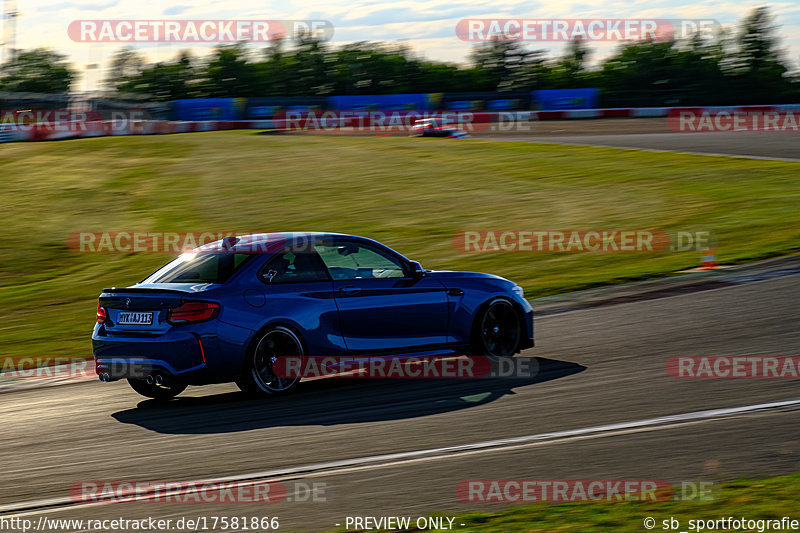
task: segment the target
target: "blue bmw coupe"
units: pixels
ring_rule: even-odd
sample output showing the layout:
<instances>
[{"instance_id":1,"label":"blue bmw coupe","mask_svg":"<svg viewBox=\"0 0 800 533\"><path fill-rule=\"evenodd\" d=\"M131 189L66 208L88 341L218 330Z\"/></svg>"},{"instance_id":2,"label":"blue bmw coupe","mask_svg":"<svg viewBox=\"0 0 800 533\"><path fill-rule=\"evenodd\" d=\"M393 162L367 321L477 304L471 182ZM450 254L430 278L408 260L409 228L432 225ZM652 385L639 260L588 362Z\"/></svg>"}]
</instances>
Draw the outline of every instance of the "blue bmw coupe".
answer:
<instances>
[{"instance_id":1,"label":"blue bmw coupe","mask_svg":"<svg viewBox=\"0 0 800 533\"><path fill-rule=\"evenodd\" d=\"M348 234L308 233L269 233L227 238L196 249L173 260L141 282L126 288L107 288L100 294L92 340L96 369L101 381L128 380L134 391L151 398L168 399L182 392L187 386L234 381L243 391L256 395L271 395L293 391L300 378L277 377L271 368L281 356L416 357L468 354L497 358L510 357L521 350L533 346L533 312L520 287L502 277L480 273L424 270L420 264L373 240Z\"/></svg>"}]
</instances>

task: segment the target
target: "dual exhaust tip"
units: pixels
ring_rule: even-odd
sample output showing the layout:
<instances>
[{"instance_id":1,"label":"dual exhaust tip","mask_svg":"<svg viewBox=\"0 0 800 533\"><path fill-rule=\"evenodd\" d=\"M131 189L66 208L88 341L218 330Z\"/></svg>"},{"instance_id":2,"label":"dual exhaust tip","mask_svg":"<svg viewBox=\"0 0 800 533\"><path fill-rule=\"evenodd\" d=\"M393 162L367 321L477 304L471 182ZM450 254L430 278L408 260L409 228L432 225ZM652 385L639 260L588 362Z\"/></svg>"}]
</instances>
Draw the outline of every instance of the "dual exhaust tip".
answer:
<instances>
[{"instance_id":1,"label":"dual exhaust tip","mask_svg":"<svg viewBox=\"0 0 800 533\"><path fill-rule=\"evenodd\" d=\"M148 385L154 385L152 384L159 385L159 386L163 384L163 376L160 374L151 374L146 377L145 380Z\"/></svg>"},{"instance_id":2,"label":"dual exhaust tip","mask_svg":"<svg viewBox=\"0 0 800 533\"><path fill-rule=\"evenodd\" d=\"M145 380L148 385L155 385L161 386L164 382L163 376L160 374L151 374L146 377ZM108 382L112 381L109 372L104 372L98 375L101 382Z\"/></svg>"}]
</instances>

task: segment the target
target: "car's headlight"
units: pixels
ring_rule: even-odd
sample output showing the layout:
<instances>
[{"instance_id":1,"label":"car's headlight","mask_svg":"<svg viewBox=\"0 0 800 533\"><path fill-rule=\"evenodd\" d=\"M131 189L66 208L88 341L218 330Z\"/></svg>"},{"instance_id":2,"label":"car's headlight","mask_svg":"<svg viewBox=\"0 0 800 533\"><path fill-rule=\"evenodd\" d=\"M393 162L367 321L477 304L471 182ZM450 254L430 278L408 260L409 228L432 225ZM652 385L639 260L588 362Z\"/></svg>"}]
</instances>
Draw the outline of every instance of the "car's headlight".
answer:
<instances>
[{"instance_id":1,"label":"car's headlight","mask_svg":"<svg viewBox=\"0 0 800 533\"><path fill-rule=\"evenodd\" d=\"M515 294L521 298L524 298L524 290L521 286L515 285L512 289L512 290Z\"/></svg>"}]
</instances>

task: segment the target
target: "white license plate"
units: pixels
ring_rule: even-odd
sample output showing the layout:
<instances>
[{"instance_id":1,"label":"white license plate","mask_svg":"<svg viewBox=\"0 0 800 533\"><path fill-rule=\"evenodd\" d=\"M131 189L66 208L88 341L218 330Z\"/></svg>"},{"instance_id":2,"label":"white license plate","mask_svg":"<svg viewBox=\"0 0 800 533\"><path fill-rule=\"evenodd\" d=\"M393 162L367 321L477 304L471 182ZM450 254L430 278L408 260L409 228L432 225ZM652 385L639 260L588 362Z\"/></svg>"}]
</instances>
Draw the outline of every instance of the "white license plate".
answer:
<instances>
[{"instance_id":1,"label":"white license plate","mask_svg":"<svg viewBox=\"0 0 800 533\"><path fill-rule=\"evenodd\" d=\"M118 324L123 325L152 325L154 312L120 312L118 318Z\"/></svg>"}]
</instances>

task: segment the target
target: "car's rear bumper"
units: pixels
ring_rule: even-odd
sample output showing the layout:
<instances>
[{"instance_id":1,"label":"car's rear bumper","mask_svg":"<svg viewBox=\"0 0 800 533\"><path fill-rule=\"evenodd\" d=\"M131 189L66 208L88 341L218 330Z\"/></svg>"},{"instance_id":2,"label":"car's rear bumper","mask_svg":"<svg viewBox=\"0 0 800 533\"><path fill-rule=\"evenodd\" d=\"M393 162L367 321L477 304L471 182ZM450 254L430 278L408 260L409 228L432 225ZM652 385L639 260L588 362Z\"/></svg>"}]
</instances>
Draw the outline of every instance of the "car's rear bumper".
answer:
<instances>
[{"instance_id":1,"label":"car's rear bumper","mask_svg":"<svg viewBox=\"0 0 800 533\"><path fill-rule=\"evenodd\" d=\"M109 380L132 378L143 378L157 373L184 383L201 384L230 381L240 374L248 344L253 331L223 323L213 324L204 324L191 330L176 329L162 335L151 336L110 334L99 325L94 330L92 342L97 374L102 376L105 372Z\"/></svg>"},{"instance_id":2,"label":"car's rear bumper","mask_svg":"<svg viewBox=\"0 0 800 533\"><path fill-rule=\"evenodd\" d=\"M196 367L179 371L173 367L166 361L156 359L140 358L101 357L95 359L96 373L100 376L105 376L105 381L112 381L131 378L144 379L150 376L159 375L180 381L197 381L203 374L205 363Z\"/></svg>"},{"instance_id":3,"label":"car's rear bumper","mask_svg":"<svg viewBox=\"0 0 800 533\"><path fill-rule=\"evenodd\" d=\"M208 348L216 343L215 339L207 337L204 342L201 337L189 334L179 338L170 340L158 339L122 337L115 336L111 338L93 338L92 342L97 374L102 376L105 372L110 380L133 378L145 378L149 375L158 373L174 378L190 379L203 371L207 365Z\"/></svg>"}]
</instances>

